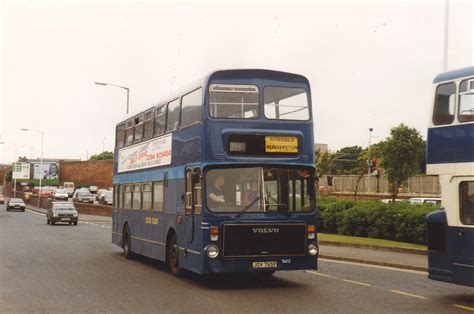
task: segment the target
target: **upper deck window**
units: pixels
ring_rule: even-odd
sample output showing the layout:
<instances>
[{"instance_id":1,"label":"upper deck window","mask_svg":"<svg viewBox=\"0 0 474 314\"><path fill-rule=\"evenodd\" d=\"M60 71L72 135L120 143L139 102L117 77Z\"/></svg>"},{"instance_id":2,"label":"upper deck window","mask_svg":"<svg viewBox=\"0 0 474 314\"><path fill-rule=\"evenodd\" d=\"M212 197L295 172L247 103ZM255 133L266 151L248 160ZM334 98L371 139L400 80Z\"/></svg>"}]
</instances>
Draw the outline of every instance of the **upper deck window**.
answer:
<instances>
[{"instance_id":1,"label":"upper deck window","mask_svg":"<svg viewBox=\"0 0 474 314\"><path fill-rule=\"evenodd\" d=\"M469 80L465 80L461 82L460 86L459 103L459 107L458 120L461 122L465 122L474 121L474 78Z\"/></svg>"},{"instance_id":2,"label":"upper deck window","mask_svg":"<svg viewBox=\"0 0 474 314\"><path fill-rule=\"evenodd\" d=\"M309 116L308 97L305 89L301 88L275 87L264 87L264 105L265 115L268 119L291 120L308 120Z\"/></svg>"},{"instance_id":3,"label":"upper deck window","mask_svg":"<svg viewBox=\"0 0 474 314\"><path fill-rule=\"evenodd\" d=\"M181 127L185 127L201 122L202 118L202 89L200 88L182 97L182 108Z\"/></svg>"},{"instance_id":4,"label":"upper deck window","mask_svg":"<svg viewBox=\"0 0 474 314\"><path fill-rule=\"evenodd\" d=\"M126 122L126 140L125 144L128 145L132 144L133 143L134 133L134 121L135 120L131 119Z\"/></svg>"},{"instance_id":5,"label":"upper deck window","mask_svg":"<svg viewBox=\"0 0 474 314\"><path fill-rule=\"evenodd\" d=\"M117 126L116 135L116 147L119 148L123 147L125 142L125 123L123 123Z\"/></svg>"},{"instance_id":6,"label":"upper deck window","mask_svg":"<svg viewBox=\"0 0 474 314\"><path fill-rule=\"evenodd\" d=\"M251 85L234 85L214 84L209 87L209 108L211 117L220 118L247 119L254 119L259 117L259 91L257 86Z\"/></svg>"},{"instance_id":7,"label":"upper deck window","mask_svg":"<svg viewBox=\"0 0 474 314\"><path fill-rule=\"evenodd\" d=\"M454 120L454 103L456 91L456 87L455 83L448 83L446 84L442 84L437 87L436 91L434 108L433 119L433 125L443 125L452 123Z\"/></svg>"},{"instance_id":8,"label":"upper deck window","mask_svg":"<svg viewBox=\"0 0 474 314\"><path fill-rule=\"evenodd\" d=\"M148 139L152 137L153 133L153 110L149 110L149 111L145 113L144 124L144 134L143 138L146 139Z\"/></svg>"},{"instance_id":9,"label":"upper deck window","mask_svg":"<svg viewBox=\"0 0 474 314\"><path fill-rule=\"evenodd\" d=\"M474 225L474 181L465 181L460 183L459 187L460 201L460 219L463 224L468 225Z\"/></svg>"},{"instance_id":10,"label":"upper deck window","mask_svg":"<svg viewBox=\"0 0 474 314\"><path fill-rule=\"evenodd\" d=\"M134 117L135 130L134 139L134 143L140 142L142 140L143 136L143 115L141 115L135 118Z\"/></svg>"},{"instance_id":11,"label":"upper deck window","mask_svg":"<svg viewBox=\"0 0 474 314\"><path fill-rule=\"evenodd\" d=\"M180 104L180 100L179 98L177 99L172 101L168 103L167 116L167 127L166 131L169 132L173 131L177 129L178 129L180 113L180 109L179 102Z\"/></svg>"},{"instance_id":12,"label":"upper deck window","mask_svg":"<svg viewBox=\"0 0 474 314\"><path fill-rule=\"evenodd\" d=\"M163 134L165 132L166 122L166 106L164 105L160 105L162 106L157 107L155 111L155 125L154 134L155 136Z\"/></svg>"}]
</instances>

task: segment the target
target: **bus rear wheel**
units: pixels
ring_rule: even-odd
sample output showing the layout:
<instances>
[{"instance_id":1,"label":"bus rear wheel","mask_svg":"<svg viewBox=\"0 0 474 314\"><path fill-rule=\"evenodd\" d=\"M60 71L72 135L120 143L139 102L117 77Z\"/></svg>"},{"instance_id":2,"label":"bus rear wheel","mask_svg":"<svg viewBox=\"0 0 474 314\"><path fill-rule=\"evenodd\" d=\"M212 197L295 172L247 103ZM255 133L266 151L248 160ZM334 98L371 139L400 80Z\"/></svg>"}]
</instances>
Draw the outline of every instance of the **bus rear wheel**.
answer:
<instances>
[{"instance_id":1,"label":"bus rear wheel","mask_svg":"<svg viewBox=\"0 0 474 314\"><path fill-rule=\"evenodd\" d=\"M122 249L123 249L122 253L125 258L130 259L133 257L133 253L131 251L131 242L130 231L128 227L129 226L126 226L123 234L123 238Z\"/></svg>"},{"instance_id":2,"label":"bus rear wheel","mask_svg":"<svg viewBox=\"0 0 474 314\"><path fill-rule=\"evenodd\" d=\"M178 247L176 234L173 233L168 243L167 248L167 257L168 265L170 270L173 275L178 276L182 273L182 269L179 266L179 247Z\"/></svg>"}]
</instances>

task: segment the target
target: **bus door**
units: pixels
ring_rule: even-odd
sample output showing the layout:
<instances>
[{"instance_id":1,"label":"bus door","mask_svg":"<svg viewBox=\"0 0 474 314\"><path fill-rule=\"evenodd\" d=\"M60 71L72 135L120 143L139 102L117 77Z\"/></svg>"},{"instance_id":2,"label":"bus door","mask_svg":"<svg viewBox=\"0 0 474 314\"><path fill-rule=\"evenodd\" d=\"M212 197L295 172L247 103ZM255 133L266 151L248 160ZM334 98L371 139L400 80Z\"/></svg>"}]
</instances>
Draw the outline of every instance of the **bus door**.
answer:
<instances>
[{"instance_id":1,"label":"bus door","mask_svg":"<svg viewBox=\"0 0 474 314\"><path fill-rule=\"evenodd\" d=\"M185 226L186 242L191 244L194 240L194 238L196 227L197 229L196 225L200 223L199 219L195 219L200 216L201 210L201 176L200 169L198 168L193 169L187 166L186 171L185 213Z\"/></svg>"}]
</instances>

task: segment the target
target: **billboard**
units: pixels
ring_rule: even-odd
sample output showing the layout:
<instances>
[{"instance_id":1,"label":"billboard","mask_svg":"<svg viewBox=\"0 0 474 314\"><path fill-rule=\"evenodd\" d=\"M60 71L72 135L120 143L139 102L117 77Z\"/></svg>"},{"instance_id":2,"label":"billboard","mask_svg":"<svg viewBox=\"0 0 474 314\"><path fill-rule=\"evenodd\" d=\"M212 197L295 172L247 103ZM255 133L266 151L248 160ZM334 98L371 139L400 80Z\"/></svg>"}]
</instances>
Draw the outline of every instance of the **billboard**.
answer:
<instances>
[{"instance_id":1,"label":"billboard","mask_svg":"<svg viewBox=\"0 0 474 314\"><path fill-rule=\"evenodd\" d=\"M29 179L30 177L30 164L28 163L13 163L12 168L12 178L15 179Z\"/></svg>"},{"instance_id":2,"label":"billboard","mask_svg":"<svg viewBox=\"0 0 474 314\"><path fill-rule=\"evenodd\" d=\"M34 163L34 167L33 176L34 179L59 179L59 164L55 162L43 162L42 164L40 163Z\"/></svg>"},{"instance_id":3,"label":"billboard","mask_svg":"<svg viewBox=\"0 0 474 314\"><path fill-rule=\"evenodd\" d=\"M118 155L118 173L154 167L172 164L171 163L172 141L172 135L169 134L143 143L120 149Z\"/></svg>"}]
</instances>

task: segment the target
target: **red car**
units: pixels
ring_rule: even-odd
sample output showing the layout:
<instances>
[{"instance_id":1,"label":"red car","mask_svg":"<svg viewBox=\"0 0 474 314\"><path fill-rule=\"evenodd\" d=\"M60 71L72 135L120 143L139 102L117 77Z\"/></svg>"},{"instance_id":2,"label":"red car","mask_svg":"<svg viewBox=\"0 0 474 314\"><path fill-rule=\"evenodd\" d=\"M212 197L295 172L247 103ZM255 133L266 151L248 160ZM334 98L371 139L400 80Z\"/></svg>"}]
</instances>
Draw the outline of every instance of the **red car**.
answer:
<instances>
[{"instance_id":1,"label":"red car","mask_svg":"<svg viewBox=\"0 0 474 314\"><path fill-rule=\"evenodd\" d=\"M5 204L5 200L3 195L1 193L0 195L0 204Z\"/></svg>"}]
</instances>

